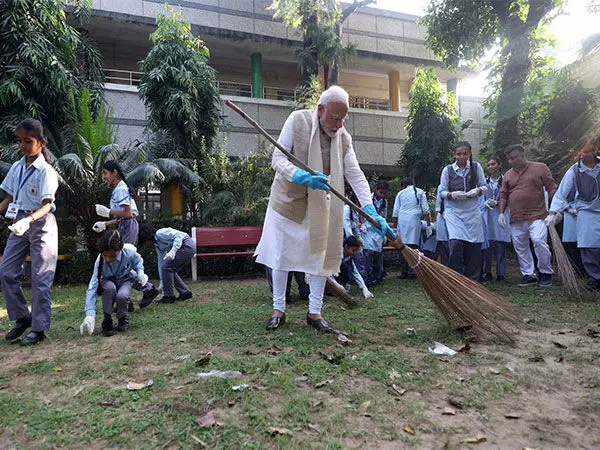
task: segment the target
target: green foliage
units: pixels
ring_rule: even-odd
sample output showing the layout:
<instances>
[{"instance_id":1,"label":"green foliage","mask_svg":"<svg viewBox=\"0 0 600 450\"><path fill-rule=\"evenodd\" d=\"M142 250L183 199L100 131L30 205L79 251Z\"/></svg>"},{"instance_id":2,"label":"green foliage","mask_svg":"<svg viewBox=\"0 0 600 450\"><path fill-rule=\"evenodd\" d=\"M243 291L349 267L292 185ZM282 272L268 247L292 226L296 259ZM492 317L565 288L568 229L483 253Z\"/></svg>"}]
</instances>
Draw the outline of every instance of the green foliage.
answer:
<instances>
[{"instance_id":1,"label":"green foliage","mask_svg":"<svg viewBox=\"0 0 600 450\"><path fill-rule=\"evenodd\" d=\"M405 177L410 177L414 179L416 184L426 190L435 187L439 184L439 174L444 166L450 162L453 146L458 139L457 128L459 124L456 100L453 93L447 93L443 90L433 69L419 69L416 74L415 80L412 86L409 107L409 115L407 123L408 136L398 163L401 167Z\"/></svg>"},{"instance_id":2,"label":"green foliage","mask_svg":"<svg viewBox=\"0 0 600 450\"><path fill-rule=\"evenodd\" d=\"M225 148L226 140L222 144L220 151L208 155L199 170L200 175L205 182L199 184L196 193L200 223L204 226L229 226L262 225L267 206L270 189L273 178L268 148L260 142L256 151L249 153L243 158L235 160L229 158L226 154Z\"/></svg>"},{"instance_id":3,"label":"green foliage","mask_svg":"<svg viewBox=\"0 0 600 450\"><path fill-rule=\"evenodd\" d=\"M318 101L323 91L323 87L319 77L316 75L311 75L309 82L298 89L298 94L297 98L292 105L293 110L300 110L304 109L313 110L317 109Z\"/></svg>"},{"instance_id":4,"label":"green foliage","mask_svg":"<svg viewBox=\"0 0 600 450\"><path fill-rule=\"evenodd\" d=\"M21 120L30 117L39 118L43 123L52 149L60 148L71 136L64 137L73 121L69 92L74 92L76 97L82 88L88 87L98 107L103 95L102 85L103 79L100 55L90 42L82 37L74 28L67 24L64 11L65 2L61 0L0 0L0 65L3 69L0 73L0 144L7 144L13 141L14 129ZM87 1L77 1L80 10L85 9Z\"/></svg>"},{"instance_id":5,"label":"green foliage","mask_svg":"<svg viewBox=\"0 0 600 450\"><path fill-rule=\"evenodd\" d=\"M153 45L145 59L139 64L144 73L140 79L139 94L149 109L148 128L153 131L167 130L172 140L172 151L180 158L201 159L203 148L211 149L219 124L220 100L215 70L208 64L209 51L202 41L192 34L190 24L183 21L181 13L177 13L170 7L166 5L166 13L157 15L157 30L151 36Z\"/></svg>"},{"instance_id":6,"label":"green foliage","mask_svg":"<svg viewBox=\"0 0 600 450\"><path fill-rule=\"evenodd\" d=\"M494 152L521 140L519 122L525 95L524 86L536 70L547 63L547 59L541 55L541 49L548 41L546 26L552 19L551 12L559 13L563 0L483 0L475 2L468 0L432 0L421 23L428 27L426 40L429 48L448 65L454 68L466 61L474 65L480 61L487 52L495 50L495 58L492 68L492 80L494 80L494 92L488 104L491 108L491 116L496 122L494 133L489 139Z\"/></svg>"}]
</instances>

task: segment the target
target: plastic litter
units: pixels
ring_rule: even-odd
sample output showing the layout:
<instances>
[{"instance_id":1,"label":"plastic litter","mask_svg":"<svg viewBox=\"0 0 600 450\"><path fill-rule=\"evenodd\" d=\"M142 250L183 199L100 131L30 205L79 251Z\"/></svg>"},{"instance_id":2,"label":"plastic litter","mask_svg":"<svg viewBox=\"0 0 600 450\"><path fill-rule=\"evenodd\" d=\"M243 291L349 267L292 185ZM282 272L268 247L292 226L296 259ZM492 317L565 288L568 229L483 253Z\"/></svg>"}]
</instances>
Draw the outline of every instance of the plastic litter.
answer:
<instances>
[{"instance_id":1,"label":"plastic litter","mask_svg":"<svg viewBox=\"0 0 600 450\"><path fill-rule=\"evenodd\" d=\"M196 373L195 376L202 379L219 378L223 379L228 378L233 378L242 376L242 373L238 371L224 371L212 370L209 372L204 372Z\"/></svg>"},{"instance_id":2,"label":"plastic litter","mask_svg":"<svg viewBox=\"0 0 600 450\"><path fill-rule=\"evenodd\" d=\"M432 350L432 348L428 348L429 353L433 355L440 356L454 356L457 352L454 350L450 348L445 345L438 342L434 342L435 346Z\"/></svg>"},{"instance_id":3,"label":"plastic litter","mask_svg":"<svg viewBox=\"0 0 600 450\"><path fill-rule=\"evenodd\" d=\"M233 386L232 389L234 391L239 391L239 392L251 389L251 386L248 384L240 384L242 385Z\"/></svg>"}]
</instances>

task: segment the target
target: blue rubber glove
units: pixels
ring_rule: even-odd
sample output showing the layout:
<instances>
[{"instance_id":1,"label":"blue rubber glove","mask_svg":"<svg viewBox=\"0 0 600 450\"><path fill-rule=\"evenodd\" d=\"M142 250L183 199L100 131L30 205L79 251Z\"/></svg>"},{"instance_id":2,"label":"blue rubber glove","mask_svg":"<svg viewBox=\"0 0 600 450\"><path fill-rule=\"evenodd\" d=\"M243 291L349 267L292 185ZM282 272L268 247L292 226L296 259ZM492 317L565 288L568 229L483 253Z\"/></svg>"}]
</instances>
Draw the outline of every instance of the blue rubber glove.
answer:
<instances>
[{"instance_id":1,"label":"blue rubber glove","mask_svg":"<svg viewBox=\"0 0 600 450\"><path fill-rule=\"evenodd\" d=\"M380 226L379 229L375 227L376 232L382 236L386 236L389 231L395 240L396 238L396 234L393 230L388 224L385 218L384 218L377 213L374 206L370 204L363 207L362 210L377 221Z\"/></svg>"},{"instance_id":2,"label":"blue rubber glove","mask_svg":"<svg viewBox=\"0 0 600 450\"><path fill-rule=\"evenodd\" d=\"M300 185L305 185L313 189L318 189L326 191L330 191L330 187L325 184L328 180L327 176L320 172L316 171L316 175L312 175L308 172L298 167L293 176L293 183Z\"/></svg>"}]
</instances>

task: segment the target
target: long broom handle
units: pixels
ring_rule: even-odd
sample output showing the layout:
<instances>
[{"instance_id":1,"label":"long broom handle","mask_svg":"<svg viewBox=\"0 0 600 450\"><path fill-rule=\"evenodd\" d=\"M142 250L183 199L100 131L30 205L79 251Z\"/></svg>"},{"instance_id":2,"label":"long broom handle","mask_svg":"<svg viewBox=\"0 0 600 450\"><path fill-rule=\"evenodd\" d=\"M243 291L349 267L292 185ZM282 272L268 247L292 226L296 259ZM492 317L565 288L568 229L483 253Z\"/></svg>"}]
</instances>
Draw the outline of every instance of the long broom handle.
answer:
<instances>
[{"instance_id":1,"label":"long broom handle","mask_svg":"<svg viewBox=\"0 0 600 450\"><path fill-rule=\"evenodd\" d=\"M289 160L299 167L313 175L317 175L317 173L306 164L297 158L280 144L265 130L255 121L250 117L239 107L229 100L225 100L225 104L230 108L236 112L251 125L270 142L289 158ZM371 223L378 229L382 229L377 221L344 195L338 191L327 182L325 184L329 187L332 193L346 204L352 209ZM389 239L394 240L395 238L388 230L387 235ZM403 246L402 239L398 235L397 238Z\"/></svg>"}]
</instances>

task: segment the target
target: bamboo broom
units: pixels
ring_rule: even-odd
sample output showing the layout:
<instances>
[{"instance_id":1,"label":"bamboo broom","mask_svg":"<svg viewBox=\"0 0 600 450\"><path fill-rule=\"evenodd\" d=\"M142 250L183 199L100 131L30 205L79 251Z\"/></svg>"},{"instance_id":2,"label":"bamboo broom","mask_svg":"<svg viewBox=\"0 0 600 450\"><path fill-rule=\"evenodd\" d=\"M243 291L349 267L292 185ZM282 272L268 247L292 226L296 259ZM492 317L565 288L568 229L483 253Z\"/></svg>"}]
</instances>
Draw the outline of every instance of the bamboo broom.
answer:
<instances>
[{"instance_id":1,"label":"bamboo broom","mask_svg":"<svg viewBox=\"0 0 600 450\"><path fill-rule=\"evenodd\" d=\"M569 297L582 298L584 291L581 278L578 276L564 247L561 239L556 229L554 224L550 224L548 227L552 245L552 251L556 264L557 272L562 283L563 290Z\"/></svg>"},{"instance_id":2,"label":"bamboo broom","mask_svg":"<svg viewBox=\"0 0 600 450\"><path fill-rule=\"evenodd\" d=\"M475 332L488 332L514 343L512 335L499 323L503 320L507 320L516 325L519 321L512 311L509 303L504 299L488 290L484 286L425 256L420 251L405 246L399 234L395 238L389 231L387 236L394 248L401 251L403 256L415 271L417 278L426 292L449 323L461 328L472 327ZM236 112L278 149L287 156L289 160L299 167L314 175L315 171L284 148L257 123L231 101L226 100L225 104ZM380 229L378 222L366 213L358 206L328 184L330 192L371 223L376 228Z\"/></svg>"}]
</instances>

